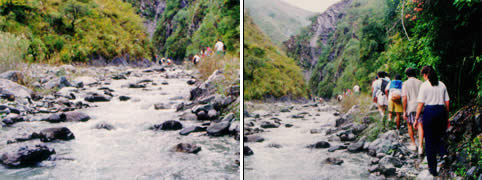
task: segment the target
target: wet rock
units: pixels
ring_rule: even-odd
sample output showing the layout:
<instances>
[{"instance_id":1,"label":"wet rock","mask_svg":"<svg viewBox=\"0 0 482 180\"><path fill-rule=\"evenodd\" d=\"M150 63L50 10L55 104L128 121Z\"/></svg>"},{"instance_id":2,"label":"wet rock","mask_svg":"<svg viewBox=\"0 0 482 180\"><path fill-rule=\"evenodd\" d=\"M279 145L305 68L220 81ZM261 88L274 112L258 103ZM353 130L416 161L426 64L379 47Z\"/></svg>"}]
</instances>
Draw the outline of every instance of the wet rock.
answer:
<instances>
[{"instance_id":1,"label":"wet rock","mask_svg":"<svg viewBox=\"0 0 482 180\"><path fill-rule=\"evenodd\" d=\"M90 95L84 98L85 101L90 102L106 102L111 100L111 97L110 96L106 96L98 94L93 94L91 95Z\"/></svg>"},{"instance_id":2,"label":"wet rock","mask_svg":"<svg viewBox=\"0 0 482 180\"><path fill-rule=\"evenodd\" d=\"M197 81L193 79L191 79L187 81L187 84L190 85L194 85Z\"/></svg>"},{"instance_id":3,"label":"wet rock","mask_svg":"<svg viewBox=\"0 0 482 180\"><path fill-rule=\"evenodd\" d=\"M344 162L343 160L335 157L330 157L328 158L323 161L325 164L340 165Z\"/></svg>"},{"instance_id":4,"label":"wet rock","mask_svg":"<svg viewBox=\"0 0 482 180\"><path fill-rule=\"evenodd\" d=\"M317 142L317 143L306 146L308 148L316 148L314 149L329 148L330 146L330 144L328 142L324 141L321 141Z\"/></svg>"},{"instance_id":5,"label":"wet rock","mask_svg":"<svg viewBox=\"0 0 482 180\"><path fill-rule=\"evenodd\" d=\"M182 124L179 121L169 120L164 122L163 123L152 126L150 129L155 130L178 130L183 128Z\"/></svg>"},{"instance_id":6,"label":"wet rock","mask_svg":"<svg viewBox=\"0 0 482 180\"><path fill-rule=\"evenodd\" d=\"M283 108L279 111L282 112L290 112L292 111L288 108Z\"/></svg>"},{"instance_id":7,"label":"wet rock","mask_svg":"<svg viewBox=\"0 0 482 180\"><path fill-rule=\"evenodd\" d=\"M285 127L288 128L292 127L294 125L292 124L285 124Z\"/></svg>"},{"instance_id":8,"label":"wet rock","mask_svg":"<svg viewBox=\"0 0 482 180\"><path fill-rule=\"evenodd\" d=\"M39 134L40 140L43 142L50 142L56 140L70 140L75 138L74 134L67 128L65 127L56 127L54 128L49 128L41 130Z\"/></svg>"},{"instance_id":9,"label":"wet rock","mask_svg":"<svg viewBox=\"0 0 482 180\"><path fill-rule=\"evenodd\" d=\"M190 112L184 112L184 113L180 115L179 120L197 120L197 116L194 114Z\"/></svg>"},{"instance_id":10,"label":"wet rock","mask_svg":"<svg viewBox=\"0 0 482 180\"><path fill-rule=\"evenodd\" d=\"M84 122L90 120L90 116L85 113L81 112L67 112L63 113L65 116L65 121L72 122Z\"/></svg>"},{"instance_id":11,"label":"wet rock","mask_svg":"<svg viewBox=\"0 0 482 180\"><path fill-rule=\"evenodd\" d=\"M161 82L162 85L166 85L170 84L166 81Z\"/></svg>"},{"instance_id":12,"label":"wet rock","mask_svg":"<svg viewBox=\"0 0 482 180\"><path fill-rule=\"evenodd\" d=\"M367 125L363 124L356 124L352 126L352 131L355 135L359 135L361 132L367 128Z\"/></svg>"},{"instance_id":13,"label":"wet rock","mask_svg":"<svg viewBox=\"0 0 482 180\"><path fill-rule=\"evenodd\" d=\"M206 127L194 126L189 126L191 127L184 128L178 133L181 135L188 135L193 132L199 132L206 131L207 128Z\"/></svg>"},{"instance_id":14,"label":"wet rock","mask_svg":"<svg viewBox=\"0 0 482 180\"><path fill-rule=\"evenodd\" d=\"M208 111L207 116L208 118L206 119L213 120L211 119L216 119L218 116L218 112L216 110L212 109Z\"/></svg>"},{"instance_id":15,"label":"wet rock","mask_svg":"<svg viewBox=\"0 0 482 180\"><path fill-rule=\"evenodd\" d=\"M7 71L5 72L0 74L0 78L5 79L12 81L16 83L22 83L24 80L24 74L22 72L18 71Z\"/></svg>"},{"instance_id":16,"label":"wet rock","mask_svg":"<svg viewBox=\"0 0 482 180\"><path fill-rule=\"evenodd\" d=\"M177 96L169 98L169 100L173 101L177 100L181 100L185 98L182 96Z\"/></svg>"},{"instance_id":17,"label":"wet rock","mask_svg":"<svg viewBox=\"0 0 482 180\"><path fill-rule=\"evenodd\" d=\"M359 140L358 142L350 144L347 148L348 151L354 153L355 153L359 152L363 150L363 147L365 143L365 140Z\"/></svg>"},{"instance_id":18,"label":"wet rock","mask_svg":"<svg viewBox=\"0 0 482 180\"><path fill-rule=\"evenodd\" d=\"M141 84L129 83L128 86L130 88L144 88L147 86L145 84Z\"/></svg>"},{"instance_id":19,"label":"wet rock","mask_svg":"<svg viewBox=\"0 0 482 180\"><path fill-rule=\"evenodd\" d=\"M256 135L246 135L248 136L244 136L244 142L263 142L264 140L264 138L260 136Z\"/></svg>"},{"instance_id":20,"label":"wet rock","mask_svg":"<svg viewBox=\"0 0 482 180\"><path fill-rule=\"evenodd\" d=\"M19 115L10 114L8 115L3 119L2 118L2 122L4 125L2 126L8 126L12 125L16 123L25 121L25 118L23 116Z\"/></svg>"},{"instance_id":21,"label":"wet rock","mask_svg":"<svg viewBox=\"0 0 482 180\"><path fill-rule=\"evenodd\" d=\"M127 101L131 99L131 97L127 96L119 96L119 100L122 101Z\"/></svg>"},{"instance_id":22,"label":"wet rock","mask_svg":"<svg viewBox=\"0 0 482 180\"><path fill-rule=\"evenodd\" d=\"M243 155L246 156L250 156L254 154L254 153L251 148L247 147L249 146L244 146L243 151Z\"/></svg>"},{"instance_id":23,"label":"wet rock","mask_svg":"<svg viewBox=\"0 0 482 180\"><path fill-rule=\"evenodd\" d=\"M171 107L167 104L161 103L156 103L158 104L154 104L154 109L157 110L161 110L168 109Z\"/></svg>"},{"instance_id":24,"label":"wet rock","mask_svg":"<svg viewBox=\"0 0 482 180\"><path fill-rule=\"evenodd\" d=\"M348 147L344 145L335 145L337 146L330 147L328 150L328 152L333 152L337 150L345 149Z\"/></svg>"},{"instance_id":25,"label":"wet rock","mask_svg":"<svg viewBox=\"0 0 482 180\"><path fill-rule=\"evenodd\" d=\"M112 79L117 80L119 80L124 79L124 80L128 78L126 76L122 74L117 74L119 75L114 75L113 74Z\"/></svg>"},{"instance_id":26,"label":"wet rock","mask_svg":"<svg viewBox=\"0 0 482 180\"><path fill-rule=\"evenodd\" d=\"M19 149L8 152L3 153L0 159L1 164L2 164L9 168L19 168L29 166L33 166L44 160L48 159L52 154L55 154L55 150L51 149L44 145L37 145L33 146L24 146L19 148Z\"/></svg>"},{"instance_id":27,"label":"wet rock","mask_svg":"<svg viewBox=\"0 0 482 180\"><path fill-rule=\"evenodd\" d=\"M292 115L291 118L298 119L304 118L304 116L302 115Z\"/></svg>"},{"instance_id":28,"label":"wet rock","mask_svg":"<svg viewBox=\"0 0 482 180\"><path fill-rule=\"evenodd\" d=\"M401 161L398 159L394 157L386 156L387 157L383 157L379 162L378 167L378 171L385 175L386 176L392 176L396 175L396 168L400 168L403 165Z\"/></svg>"},{"instance_id":29,"label":"wet rock","mask_svg":"<svg viewBox=\"0 0 482 180\"><path fill-rule=\"evenodd\" d=\"M394 129L390 131L386 132L378 136L379 137L368 145L368 154L372 156L377 156L377 154L386 154L393 148L392 144L396 144L399 142L399 138Z\"/></svg>"},{"instance_id":30,"label":"wet rock","mask_svg":"<svg viewBox=\"0 0 482 180\"><path fill-rule=\"evenodd\" d=\"M52 123L56 123L65 121L65 114L61 113L57 114L53 114L49 116L45 119L41 119L41 120L50 122Z\"/></svg>"},{"instance_id":31,"label":"wet rock","mask_svg":"<svg viewBox=\"0 0 482 180\"><path fill-rule=\"evenodd\" d=\"M339 118L335 120L335 127L339 127L340 126L347 121L345 120L347 119L341 118Z\"/></svg>"},{"instance_id":32,"label":"wet rock","mask_svg":"<svg viewBox=\"0 0 482 180\"><path fill-rule=\"evenodd\" d=\"M272 148L277 148L278 149L282 147L282 145L274 143L271 143L269 144L265 147Z\"/></svg>"},{"instance_id":33,"label":"wet rock","mask_svg":"<svg viewBox=\"0 0 482 180\"><path fill-rule=\"evenodd\" d=\"M321 130L319 129L311 129L310 132L312 134L317 134L321 133Z\"/></svg>"},{"instance_id":34,"label":"wet rock","mask_svg":"<svg viewBox=\"0 0 482 180\"><path fill-rule=\"evenodd\" d=\"M176 152L191 153L195 154L199 152L200 150L201 152L201 147L198 146L193 144L184 143L180 143L178 144L174 147L174 151Z\"/></svg>"},{"instance_id":35,"label":"wet rock","mask_svg":"<svg viewBox=\"0 0 482 180\"><path fill-rule=\"evenodd\" d=\"M231 123L234 118L234 114L232 113L231 113L227 115L221 121L216 123L212 123L207 129L207 133L212 136L220 136L225 135L229 133L229 128Z\"/></svg>"},{"instance_id":36,"label":"wet rock","mask_svg":"<svg viewBox=\"0 0 482 180\"><path fill-rule=\"evenodd\" d=\"M349 131L342 132L337 134L337 135L340 139L342 141L353 141L357 138L356 137L352 132L348 130Z\"/></svg>"},{"instance_id":37,"label":"wet rock","mask_svg":"<svg viewBox=\"0 0 482 180\"><path fill-rule=\"evenodd\" d=\"M51 80L45 84L45 88L48 89L58 88L59 89L66 87L72 87L73 85L67 80L65 76L62 76L62 77Z\"/></svg>"},{"instance_id":38,"label":"wet rock","mask_svg":"<svg viewBox=\"0 0 482 180\"><path fill-rule=\"evenodd\" d=\"M278 128L279 126L279 124L277 124L267 121L262 121L260 125L260 127L267 129L268 128Z\"/></svg>"},{"instance_id":39,"label":"wet rock","mask_svg":"<svg viewBox=\"0 0 482 180\"><path fill-rule=\"evenodd\" d=\"M103 122L99 123L96 125L95 126L96 129L100 129L111 130L115 129L113 125L106 123Z\"/></svg>"}]
</instances>

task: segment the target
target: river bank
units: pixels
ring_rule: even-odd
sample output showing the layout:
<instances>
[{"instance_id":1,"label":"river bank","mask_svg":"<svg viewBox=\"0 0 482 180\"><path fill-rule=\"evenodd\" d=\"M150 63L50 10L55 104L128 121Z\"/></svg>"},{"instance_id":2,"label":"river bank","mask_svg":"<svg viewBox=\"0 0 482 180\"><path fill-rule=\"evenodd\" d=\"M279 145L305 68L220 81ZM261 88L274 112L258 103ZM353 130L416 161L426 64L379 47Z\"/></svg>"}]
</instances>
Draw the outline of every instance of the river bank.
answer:
<instances>
[{"instance_id":1,"label":"river bank","mask_svg":"<svg viewBox=\"0 0 482 180\"><path fill-rule=\"evenodd\" d=\"M239 179L239 121L239 117L233 109L239 102L239 86L234 85L227 87L224 92L216 90L218 81L225 81L222 70L218 70L204 82L197 79L197 71L181 65L167 66L154 65L141 67L122 66L77 66L65 65L60 67L41 65L32 65L25 71L7 72L0 81L2 99L0 109L2 122L1 139L0 179L63 179L70 178L85 179L94 177L96 179L131 179L178 178L184 179L201 178L211 179L216 178Z\"/></svg>"},{"instance_id":2,"label":"river bank","mask_svg":"<svg viewBox=\"0 0 482 180\"><path fill-rule=\"evenodd\" d=\"M410 141L405 125L402 124L400 131L395 130L394 123L388 123L384 129L378 129L380 117L374 105L360 111L367 106L352 106L346 113L342 113L340 103L291 103L287 102L269 103L262 103L246 102L245 106L244 133L245 177L252 179L264 179L268 178L285 179L299 178L306 179L434 179L428 172L428 165L424 156L418 156L416 152L411 151L407 148ZM444 170L444 160L439 165ZM456 177L453 171L450 177Z\"/></svg>"}]
</instances>

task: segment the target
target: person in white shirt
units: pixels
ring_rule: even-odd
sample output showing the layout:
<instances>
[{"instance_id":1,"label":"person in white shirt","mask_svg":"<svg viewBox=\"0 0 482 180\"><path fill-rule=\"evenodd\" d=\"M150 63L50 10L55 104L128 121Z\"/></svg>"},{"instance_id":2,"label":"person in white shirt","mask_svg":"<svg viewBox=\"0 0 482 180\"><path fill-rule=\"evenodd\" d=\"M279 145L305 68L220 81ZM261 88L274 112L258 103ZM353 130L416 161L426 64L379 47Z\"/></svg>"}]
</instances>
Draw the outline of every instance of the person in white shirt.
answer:
<instances>
[{"instance_id":1,"label":"person in white shirt","mask_svg":"<svg viewBox=\"0 0 482 180\"><path fill-rule=\"evenodd\" d=\"M200 56L196 54L193 58L192 62L194 63L192 64L196 64L195 65L199 63L201 59L201 57Z\"/></svg>"},{"instance_id":2,"label":"person in white shirt","mask_svg":"<svg viewBox=\"0 0 482 180\"><path fill-rule=\"evenodd\" d=\"M421 73L425 81L421 86L419 92L417 99L418 104L417 108L416 119L420 117L423 108L423 118L422 124L425 137L425 149L430 173L434 176L438 176L437 169L437 161L436 157L438 153L442 156L446 153L444 147L443 137L446 129L449 125L448 119L449 105L449 96L446 87L443 82L438 80L437 74L431 66L424 66Z\"/></svg>"},{"instance_id":3,"label":"person in white shirt","mask_svg":"<svg viewBox=\"0 0 482 180\"><path fill-rule=\"evenodd\" d=\"M403 118L407 123L408 132L411 140L411 144L408 148L413 151L417 150L417 148L413 132L413 129L418 130L419 139L418 152L419 155L422 155L423 151L423 133L422 120L419 116L419 119L415 119L416 114L417 102L417 98L422 81L421 81L416 78L417 70L412 68L408 68L405 72L408 78L407 80L403 82L402 89L403 114ZM417 126L414 125L417 124Z\"/></svg>"},{"instance_id":4,"label":"person in white shirt","mask_svg":"<svg viewBox=\"0 0 482 180\"><path fill-rule=\"evenodd\" d=\"M360 92L360 87L357 85L356 85L353 87L353 91L357 96Z\"/></svg>"},{"instance_id":5,"label":"person in white shirt","mask_svg":"<svg viewBox=\"0 0 482 180\"><path fill-rule=\"evenodd\" d=\"M377 73L378 75L378 80L376 80L373 84L373 88L375 92L375 97L376 95L377 101L378 109L382 117L385 115L385 111L386 107L388 104L388 98L385 94L385 90L390 80L387 76L386 78L387 73L383 71Z\"/></svg>"},{"instance_id":6,"label":"person in white shirt","mask_svg":"<svg viewBox=\"0 0 482 180\"><path fill-rule=\"evenodd\" d=\"M219 39L215 45L215 48L214 48L216 52L216 54L220 55L223 54L224 54L224 43L220 40Z\"/></svg>"}]
</instances>

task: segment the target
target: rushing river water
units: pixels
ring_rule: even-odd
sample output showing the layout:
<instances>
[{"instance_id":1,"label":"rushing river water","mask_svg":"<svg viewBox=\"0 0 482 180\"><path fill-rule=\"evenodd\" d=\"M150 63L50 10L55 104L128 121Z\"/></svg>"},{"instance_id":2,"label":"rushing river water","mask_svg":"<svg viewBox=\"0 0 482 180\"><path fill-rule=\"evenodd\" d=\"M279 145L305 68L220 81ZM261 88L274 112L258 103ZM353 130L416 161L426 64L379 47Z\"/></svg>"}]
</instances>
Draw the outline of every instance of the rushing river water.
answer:
<instances>
[{"instance_id":1,"label":"rushing river water","mask_svg":"<svg viewBox=\"0 0 482 180\"><path fill-rule=\"evenodd\" d=\"M269 114L274 115L274 117L281 119L281 126L278 128L265 129L265 132L257 134L265 139L263 142L255 142L245 143L254 151L253 155L244 157L244 175L246 179L348 179L369 179L370 175L368 171L368 166L370 162L370 157L365 153L358 153L354 154L350 153L345 150L338 150L334 152L327 152L328 148L324 149L314 149L304 148L308 145L313 144L319 141L327 141L333 146L342 144L342 142L336 141L330 141L328 137L325 133L327 129L334 126L336 117L333 114L335 111L327 105L322 107L303 107L297 104L291 112L282 113L272 107L280 106L285 107L290 105L282 103L278 104L254 105L261 106L252 109L265 109L252 112L255 114L260 114L263 120L268 120L272 118ZM329 157L334 157L342 159L344 163L340 165L326 164L322 162ZM296 115L303 112L308 113L301 119L294 119L291 115ZM312 134L310 129L316 129L321 130L321 133ZM282 146L278 149L269 145L276 144ZM286 127L285 124L292 124L294 127ZM247 122L245 118L245 127ZM258 123L262 121L256 120Z\"/></svg>"},{"instance_id":2,"label":"rushing river water","mask_svg":"<svg viewBox=\"0 0 482 180\"><path fill-rule=\"evenodd\" d=\"M2 140L0 148L11 145L5 145L6 139L11 137L25 129L31 129L38 131L45 128L65 126L74 133L75 139L68 141L59 141L45 144L57 151L55 155L59 160L42 162L39 167L15 169L7 169L0 165L0 179L157 179L239 179L239 167L235 162L239 157L239 142L228 136L220 137L210 137L202 133L193 133L187 136L180 136L178 131L154 131L147 129L152 125L161 123L167 120L178 120L179 113L175 111L175 105L187 100L191 87L186 82L189 76L180 76L180 78L168 79L158 73L143 73L138 69L134 69L134 74L141 74L140 78L132 75L126 80L112 80L110 85L101 85L113 89L116 96L109 102L99 102L94 104L99 106L80 110L91 116L91 120L84 122L67 122L55 124L44 122L22 122L8 128L4 128L0 131ZM169 150L179 143L193 143L201 146L202 150L198 154L177 153ZM158 85L148 85L147 90L123 87L129 82L133 82L147 78L152 79ZM172 108L165 110L155 110L153 104L160 103L170 104ZM93 128L101 122L113 125L115 129L109 130ZM184 127L192 125L200 125L199 121L181 121ZM118 95L126 95L132 98L128 101L120 101ZM31 145L41 143L38 139L29 142L19 143ZM178 73L182 70L164 72L170 74ZM163 81L168 81L168 85L160 85ZM87 90L95 91L99 86ZM184 99L174 98L180 96Z\"/></svg>"}]
</instances>

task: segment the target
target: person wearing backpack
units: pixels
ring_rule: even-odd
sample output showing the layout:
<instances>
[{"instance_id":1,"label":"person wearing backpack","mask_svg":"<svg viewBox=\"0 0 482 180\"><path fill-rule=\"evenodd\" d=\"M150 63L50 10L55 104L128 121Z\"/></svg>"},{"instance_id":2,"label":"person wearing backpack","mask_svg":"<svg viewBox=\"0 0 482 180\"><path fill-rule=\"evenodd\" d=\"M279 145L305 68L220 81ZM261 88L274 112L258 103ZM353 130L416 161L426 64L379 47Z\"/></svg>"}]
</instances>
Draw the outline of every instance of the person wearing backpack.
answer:
<instances>
[{"instance_id":1,"label":"person wearing backpack","mask_svg":"<svg viewBox=\"0 0 482 180\"><path fill-rule=\"evenodd\" d=\"M402 84L401 77L400 75L396 75L394 80L390 81L387 86L385 90L385 94L387 95L388 99L388 113L389 111L388 118L390 122L392 119L392 113L395 112L396 114L396 118L397 130L399 130L400 126L400 117L403 110L401 99Z\"/></svg>"},{"instance_id":2,"label":"person wearing backpack","mask_svg":"<svg viewBox=\"0 0 482 180\"><path fill-rule=\"evenodd\" d=\"M377 81L375 81L373 85L375 90L376 94L378 109L382 117L385 115L385 111L386 107L388 104L387 96L385 94L385 89L388 84L390 81L390 80L387 76L386 78L387 73L383 71L381 71L377 73L379 78Z\"/></svg>"},{"instance_id":3,"label":"person wearing backpack","mask_svg":"<svg viewBox=\"0 0 482 180\"><path fill-rule=\"evenodd\" d=\"M425 138L425 148L429 170L430 173L434 176L438 176L437 169L437 154L440 154L442 158L446 152L443 139L446 129L450 126L448 113L449 111L450 99L446 87L443 82L439 81L437 74L431 66L424 66L422 69L421 74L425 80L420 87L417 99L418 106L415 119L419 119L423 110L423 121L422 121Z\"/></svg>"}]
</instances>

